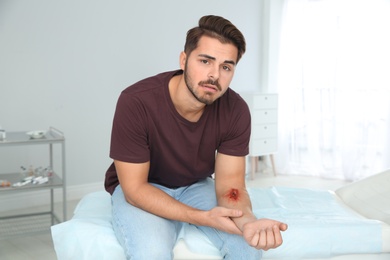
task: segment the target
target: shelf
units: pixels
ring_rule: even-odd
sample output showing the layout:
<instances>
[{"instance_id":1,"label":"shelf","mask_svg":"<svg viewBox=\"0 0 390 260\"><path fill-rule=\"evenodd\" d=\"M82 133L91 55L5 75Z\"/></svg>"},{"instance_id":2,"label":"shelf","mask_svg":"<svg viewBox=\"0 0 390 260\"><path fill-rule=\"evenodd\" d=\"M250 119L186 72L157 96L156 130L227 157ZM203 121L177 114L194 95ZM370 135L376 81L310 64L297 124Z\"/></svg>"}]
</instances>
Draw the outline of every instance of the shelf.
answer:
<instances>
[{"instance_id":1,"label":"shelf","mask_svg":"<svg viewBox=\"0 0 390 260\"><path fill-rule=\"evenodd\" d=\"M56 129L51 127L43 137L34 139L27 135L27 132L7 132L6 137L4 140L0 140L0 146L21 145L35 145L40 143L44 144L62 142L65 140L64 136L62 132Z\"/></svg>"},{"instance_id":2,"label":"shelf","mask_svg":"<svg viewBox=\"0 0 390 260\"><path fill-rule=\"evenodd\" d=\"M14 184L21 181L26 177L19 173L0 173L0 180L11 182L9 187L0 187L0 194L6 197L6 193L31 191L31 193L26 193L25 196L31 196L35 195L34 191L49 190L50 206L49 204L50 211L36 212L30 212L37 210L34 208L26 209L30 213L7 216L0 216L0 239L13 235L24 235L32 233L45 232L50 231L50 226L62 222L55 213L54 208L54 189L62 189L62 196L63 216L62 221L67 221L66 196L66 183L65 160L65 141L64 134L55 128L50 127L43 137L39 138L32 138L25 132L7 132L5 139L0 140L0 148L4 149L4 147L11 146L47 145L49 149L48 163L51 169L56 170L46 183L38 184L29 183L23 186L17 187L12 186ZM61 157L56 158L56 160L60 159L60 168L53 169L54 159L54 146L60 145L60 151ZM5 203L10 203L7 199Z\"/></svg>"},{"instance_id":3,"label":"shelf","mask_svg":"<svg viewBox=\"0 0 390 260\"><path fill-rule=\"evenodd\" d=\"M18 173L8 173L4 174L0 174L0 180L5 180L10 182L11 186L9 187L0 187L0 195L2 192L19 191L28 191L46 189L58 188L62 188L63 184L62 180L59 176L55 174L54 173L52 177L50 177L48 182L47 183L39 184L34 184L30 183L20 187L13 187L12 184L13 184L22 180L24 178Z\"/></svg>"}]
</instances>

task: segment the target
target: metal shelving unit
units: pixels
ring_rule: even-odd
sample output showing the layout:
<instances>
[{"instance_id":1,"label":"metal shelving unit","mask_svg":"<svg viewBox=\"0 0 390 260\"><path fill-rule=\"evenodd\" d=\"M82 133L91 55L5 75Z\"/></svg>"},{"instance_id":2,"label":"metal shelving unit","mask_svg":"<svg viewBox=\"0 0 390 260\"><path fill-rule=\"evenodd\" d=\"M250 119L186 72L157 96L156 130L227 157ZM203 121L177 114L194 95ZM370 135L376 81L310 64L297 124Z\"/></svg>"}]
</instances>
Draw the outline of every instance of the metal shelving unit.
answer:
<instances>
[{"instance_id":1,"label":"metal shelving unit","mask_svg":"<svg viewBox=\"0 0 390 260\"><path fill-rule=\"evenodd\" d=\"M12 146L43 145L48 145L49 149L49 166L54 171L48 182L41 184L36 184L30 183L20 187L13 187L12 184L21 180L20 173L6 173L0 174L0 179L9 181L12 186L0 188L0 196L5 194L27 192L42 190L48 190L50 194L50 211L4 216L0 216L0 238L4 238L13 235L20 235L28 233L35 233L50 230L50 226L61 222L61 220L54 210L54 189L62 188L62 196L63 216L62 221L66 221L67 217L66 206L66 182L65 159L65 138L63 133L56 128L50 127L46 134L41 138L32 139L24 132L7 132L6 139L0 141L0 148ZM59 145L61 148L61 172L60 176L55 170L53 163L54 158L53 153L53 145Z\"/></svg>"}]
</instances>

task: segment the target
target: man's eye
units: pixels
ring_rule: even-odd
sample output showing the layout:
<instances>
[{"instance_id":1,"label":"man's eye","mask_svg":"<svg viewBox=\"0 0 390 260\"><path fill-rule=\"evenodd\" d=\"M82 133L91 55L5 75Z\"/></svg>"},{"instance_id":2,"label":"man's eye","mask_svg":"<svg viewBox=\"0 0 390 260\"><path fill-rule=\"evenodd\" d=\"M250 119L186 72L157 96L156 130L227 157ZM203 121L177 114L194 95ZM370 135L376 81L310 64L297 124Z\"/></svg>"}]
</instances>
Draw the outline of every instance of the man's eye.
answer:
<instances>
[{"instance_id":1,"label":"man's eye","mask_svg":"<svg viewBox=\"0 0 390 260\"><path fill-rule=\"evenodd\" d=\"M223 69L227 71L230 71L232 69L228 66L223 66Z\"/></svg>"},{"instance_id":2,"label":"man's eye","mask_svg":"<svg viewBox=\"0 0 390 260\"><path fill-rule=\"evenodd\" d=\"M204 64L208 64L209 63L208 60L202 60L200 61Z\"/></svg>"}]
</instances>

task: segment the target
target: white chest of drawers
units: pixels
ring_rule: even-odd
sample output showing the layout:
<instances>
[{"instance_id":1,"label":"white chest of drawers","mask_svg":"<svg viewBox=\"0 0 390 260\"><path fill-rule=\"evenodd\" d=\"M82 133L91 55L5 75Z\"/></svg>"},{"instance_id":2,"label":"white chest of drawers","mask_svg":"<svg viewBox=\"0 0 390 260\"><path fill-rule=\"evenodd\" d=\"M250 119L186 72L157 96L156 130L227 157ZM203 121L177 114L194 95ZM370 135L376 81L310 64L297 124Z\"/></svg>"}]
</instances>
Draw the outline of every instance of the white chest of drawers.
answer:
<instances>
[{"instance_id":1,"label":"white chest of drawers","mask_svg":"<svg viewBox=\"0 0 390 260\"><path fill-rule=\"evenodd\" d=\"M239 93L247 103L251 112L252 123L251 136L249 147L249 155L251 159L251 178L253 179L259 155L260 156L269 155L271 160L274 175L276 175L276 171L275 169L273 155L277 150L278 122L278 94L252 93Z\"/></svg>"}]
</instances>

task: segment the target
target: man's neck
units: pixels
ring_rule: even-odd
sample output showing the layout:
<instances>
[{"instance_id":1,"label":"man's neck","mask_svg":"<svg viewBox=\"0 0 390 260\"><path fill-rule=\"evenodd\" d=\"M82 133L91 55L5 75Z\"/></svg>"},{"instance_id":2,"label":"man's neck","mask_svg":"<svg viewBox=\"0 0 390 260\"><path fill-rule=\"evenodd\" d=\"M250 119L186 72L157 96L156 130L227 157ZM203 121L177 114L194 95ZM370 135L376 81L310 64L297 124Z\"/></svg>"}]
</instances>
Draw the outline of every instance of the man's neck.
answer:
<instances>
[{"instance_id":1,"label":"man's neck","mask_svg":"<svg viewBox=\"0 0 390 260\"><path fill-rule=\"evenodd\" d=\"M197 122L202 115L205 108L205 104L203 104L196 100L192 95L185 84L184 78L183 74L175 76L170 80L169 85L169 90L170 96L175 107L178 113L184 118L191 122Z\"/></svg>"}]
</instances>

